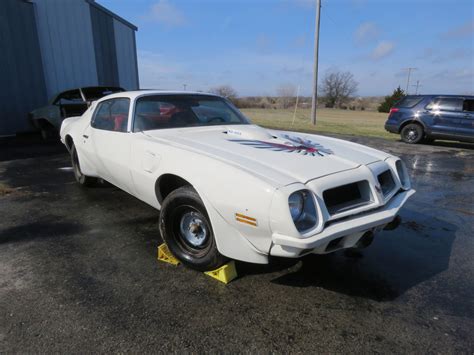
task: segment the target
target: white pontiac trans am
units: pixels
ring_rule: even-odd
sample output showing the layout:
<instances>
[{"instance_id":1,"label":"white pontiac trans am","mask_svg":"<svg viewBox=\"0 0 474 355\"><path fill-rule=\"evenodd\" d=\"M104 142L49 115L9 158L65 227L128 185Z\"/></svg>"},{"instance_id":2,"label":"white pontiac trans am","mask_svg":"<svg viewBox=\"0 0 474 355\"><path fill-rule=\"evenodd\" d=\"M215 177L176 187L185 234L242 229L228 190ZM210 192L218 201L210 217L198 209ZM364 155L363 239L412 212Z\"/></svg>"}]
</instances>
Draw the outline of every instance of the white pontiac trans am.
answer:
<instances>
[{"instance_id":1,"label":"white pontiac trans am","mask_svg":"<svg viewBox=\"0 0 474 355\"><path fill-rule=\"evenodd\" d=\"M354 143L317 135L271 130L254 125L226 99L215 95L185 92L136 91L112 94L94 102L82 116L65 119L61 127L61 140L70 152L76 180L83 186L93 185L99 178L105 180L161 211L159 225L161 235L170 250L183 264L201 271L216 269L230 258L255 263L268 263L269 256L296 258L310 253L323 254L346 248L359 248L369 245L376 231L395 228L400 222L398 211L413 193L406 167L400 159L387 153Z\"/></svg>"}]
</instances>

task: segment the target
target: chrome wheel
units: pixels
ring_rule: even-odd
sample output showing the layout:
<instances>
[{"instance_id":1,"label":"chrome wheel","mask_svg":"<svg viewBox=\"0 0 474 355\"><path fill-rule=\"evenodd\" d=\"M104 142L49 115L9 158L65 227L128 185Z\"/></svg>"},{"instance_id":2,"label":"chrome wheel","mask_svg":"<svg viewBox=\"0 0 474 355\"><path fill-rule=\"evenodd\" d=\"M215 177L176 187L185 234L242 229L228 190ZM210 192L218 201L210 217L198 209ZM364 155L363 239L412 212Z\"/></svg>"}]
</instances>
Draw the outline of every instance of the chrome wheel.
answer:
<instances>
[{"instance_id":1,"label":"chrome wheel","mask_svg":"<svg viewBox=\"0 0 474 355\"><path fill-rule=\"evenodd\" d=\"M407 125L402 129L401 133L401 137L403 141L410 144L414 144L419 143L422 139L424 135L424 132L422 126L416 123L412 123Z\"/></svg>"},{"instance_id":2,"label":"chrome wheel","mask_svg":"<svg viewBox=\"0 0 474 355\"><path fill-rule=\"evenodd\" d=\"M416 141L418 138L418 133L416 129L409 129L406 134L407 139L410 141Z\"/></svg>"},{"instance_id":3,"label":"chrome wheel","mask_svg":"<svg viewBox=\"0 0 474 355\"><path fill-rule=\"evenodd\" d=\"M207 227L203 217L200 213L193 211L186 213L182 215L180 223L180 231L184 241L188 243L192 246L197 248L201 248L205 245L209 235Z\"/></svg>"}]
</instances>

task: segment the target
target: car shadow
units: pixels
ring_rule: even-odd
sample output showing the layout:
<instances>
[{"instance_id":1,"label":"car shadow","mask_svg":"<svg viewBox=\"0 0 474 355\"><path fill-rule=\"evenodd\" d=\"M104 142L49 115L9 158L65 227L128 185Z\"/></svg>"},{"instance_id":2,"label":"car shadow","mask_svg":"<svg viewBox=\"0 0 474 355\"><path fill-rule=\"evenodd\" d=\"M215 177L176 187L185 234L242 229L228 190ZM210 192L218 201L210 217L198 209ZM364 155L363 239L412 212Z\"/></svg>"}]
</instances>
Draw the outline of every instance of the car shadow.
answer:
<instances>
[{"instance_id":1,"label":"car shadow","mask_svg":"<svg viewBox=\"0 0 474 355\"><path fill-rule=\"evenodd\" d=\"M38 133L29 133L10 137L4 137L0 138L0 161L4 161L20 159L34 158L59 154L68 154L67 150L59 140L59 137L57 140L45 142Z\"/></svg>"},{"instance_id":2,"label":"car shadow","mask_svg":"<svg viewBox=\"0 0 474 355\"><path fill-rule=\"evenodd\" d=\"M417 284L429 279L447 269L457 228L453 225L437 218L413 211L406 211L406 221L395 231L383 231L377 235L372 245L366 249L354 251L353 250L339 251L331 254L321 255L312 254L299 259L281 260L267 265L251 266L251 264L238 264L239 276L277 272L284 272L270 282L280 285L292 287L318 287L351 296L361 297L379 301L387 301L395 299Z\"/></svg>"}]
</instances>

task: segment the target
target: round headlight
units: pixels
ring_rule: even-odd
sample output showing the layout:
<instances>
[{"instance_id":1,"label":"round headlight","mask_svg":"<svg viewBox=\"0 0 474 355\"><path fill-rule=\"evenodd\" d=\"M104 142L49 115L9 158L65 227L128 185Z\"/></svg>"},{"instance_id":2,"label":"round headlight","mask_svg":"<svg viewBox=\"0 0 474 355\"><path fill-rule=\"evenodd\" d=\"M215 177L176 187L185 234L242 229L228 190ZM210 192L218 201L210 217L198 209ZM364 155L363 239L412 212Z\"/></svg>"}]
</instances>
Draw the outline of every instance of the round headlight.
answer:
<instances>
[{"instance_id":1,"label":"round headlight","mask_svg":"<svg viewBox=\"0 0 474 355\"><path fill-rule=\"evenodd\" d=\"M293 220L293 221L297 221L302 214L304 209L304 196L302 192L298 191L293 193L289 196L289 207L291 216Z\"/></svg>"}]
</instances>

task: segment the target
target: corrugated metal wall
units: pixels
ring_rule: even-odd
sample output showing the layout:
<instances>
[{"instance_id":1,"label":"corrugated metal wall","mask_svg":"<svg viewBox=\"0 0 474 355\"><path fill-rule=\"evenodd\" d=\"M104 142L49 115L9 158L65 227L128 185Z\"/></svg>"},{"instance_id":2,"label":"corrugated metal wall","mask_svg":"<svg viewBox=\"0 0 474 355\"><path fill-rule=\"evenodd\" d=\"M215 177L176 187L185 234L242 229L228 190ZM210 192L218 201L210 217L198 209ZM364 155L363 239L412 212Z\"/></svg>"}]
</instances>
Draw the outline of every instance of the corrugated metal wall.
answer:
<instances>
[{"instance_id":1,"label":"corrugated metal wall","mask_svg":"<svg viewBox=\"0 0 474 355\"><path fill-rule=\"evenodd\" d=\"M130 27L115 19L113 20L114 26L116 48L116 55L119 79L121 86L128 90L138 89L139 85L138 78L137 55L135 37L135 31ZM135 70L131 70L131 68L135 68Z\"/></svg>"},{"instance_id":2,"label":"corrugated metal wall","mask_svg":"<svg viewBox=\"0 0 474 355\"><path fill-rule=\"evenodd\" d=\"M129 90L138 89L138 77L135 38L136 27L92 0L0 0L0 135L7 135L32 129L27 118L28 112L47 104L49 98L60 92L68 89L87 86L106 85L121 86Z\"/></svg>"},{"instance_id":3,"label":"corrugated metal wall","mask_svg":"<svg viewBox=\"0 0 474 355\"><path fill-rule=\"evenodd\" d=\"M17 0L1 0L0 11L0 90L0 136L13 134L18 131L24 131L30 128L27 116L28 112L44 103L47 97L41 62L41 57L35 22L34 9L33 4Z\"/></svg>"},{"instance_id":4,"label":"corrugated metal wall","mask_svg":"<svg viewBox=\"0 0 474 355\"><path fill-rule=\"evenodd\" d=\"M35 5L37 16L38 35L40 40L48 97L52 96L61 91L77 87L98 85L98 80L96 65L96 58L94 52L94 44L91 20L90 7L88 3L82 0L36 0Z\"/></svg>"},{"instance_id":5,"label":"corrugated metal wall","mask_svg":"<svg viewBox=\"0 0 474 355\"><path fill-rule=\"evenodd\" d=\"M114 19L100 9L94 6L90 6L90 13L92 24L93 40L95 51L95 55L97 70L98 81L100 85L111 86L119 86L119 80L117 64L117 56L115 43L114 24Z\"/></svg>"}]
</instances>

